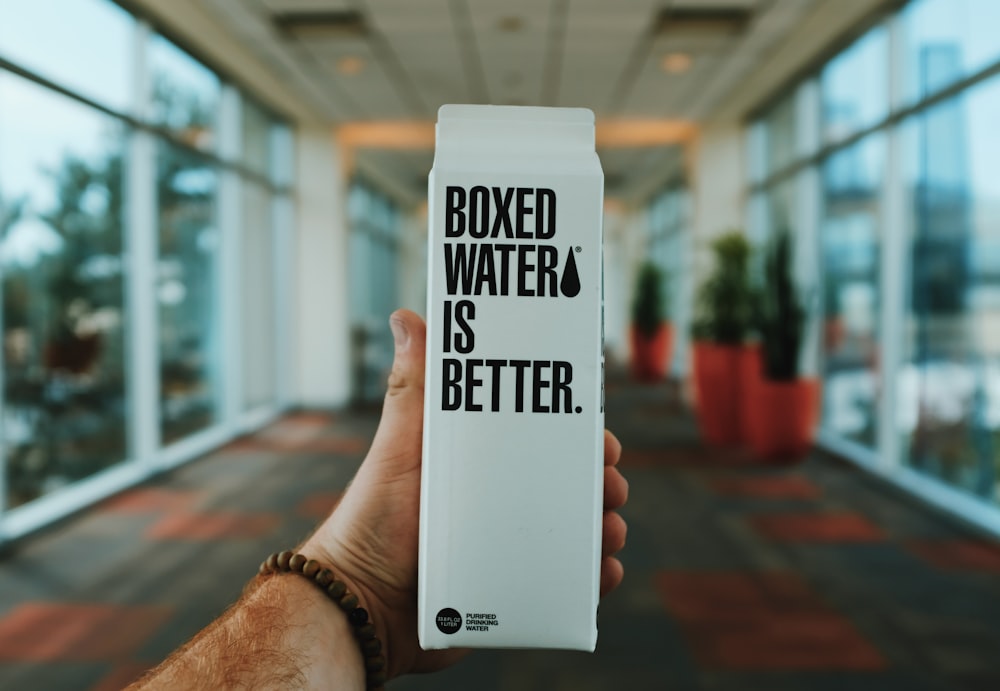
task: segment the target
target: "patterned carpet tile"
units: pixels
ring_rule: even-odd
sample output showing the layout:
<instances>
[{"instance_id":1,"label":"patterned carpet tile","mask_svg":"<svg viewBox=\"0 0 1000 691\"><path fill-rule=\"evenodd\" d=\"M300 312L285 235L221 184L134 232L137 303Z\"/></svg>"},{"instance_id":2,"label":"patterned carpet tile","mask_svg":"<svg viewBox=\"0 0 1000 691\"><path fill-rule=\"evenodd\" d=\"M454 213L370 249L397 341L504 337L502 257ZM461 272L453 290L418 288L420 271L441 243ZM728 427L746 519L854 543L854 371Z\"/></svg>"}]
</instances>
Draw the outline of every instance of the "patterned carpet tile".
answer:
<instances>
[{"instance_id":1,"label":"patterned carpet tile","mask_svg":"<svg viewBox=\"0 0 1000 691\"><path fill-rule=\"evenodd\" d=\"M762 536L773 541L784 542L856 543L861 542L875 542L885 540L887 536L879 527L862 515L848 512L808 513L767 513L748 515L746 519L753 528Z\"/></svg>"},{"instance_id":2,"label":"patterned carpet tile","mask_svg":"<svg viewBox=\"0 0 1000 691\"><path fill-rule=\"evenodd\" d=\"M706 479L710 487L718 496L764 499L780 499L811 500L818 499L822 493L819 487L800 475L788 475L786 476L764 476L718 477Z\"/></svg>"},{"instance_id":3,"label":"patterned carpet tile","mask_svg":"<svg viewBox=\"0 0 1000 691\"><path fill-rule=\"evenodd\" d=\"M720 469L753 467L752 457L738 450L722 449L714 449L699 447L645 448L634 448L627 446L623 450L621 465L625 467L642 468L661 468L682 467L710 471Z\"/></svg>"},{"instance_id":4,"label":"patterned carpet tile","mask_svg":"<svg viewBox=\"0 0 1000 691\"><path fill-rule=\"evenodd\" d=\"M908 549L926 562L937 568L952 571L977 571L991 573L1000 575L1000 546L972 540L942 540L938 541L917 541L906 544Z\"/></svg>"},{"instance_id":5,"label":"patterned carpet tile","mask_svg":"<svg viewBox=\"0 0 1000 691\"><path fill-rule=\"evenodd\" d=\"M97 681L97 683L90 687L89 691L119 691L124 688L137 679L144 673L154 665L146 663L130 661L126 661L115 665L106 675Z\"/></svg>"},{"instance_id":6,"label":"patterned carpet tile","mask_svg":"<svg viewBox=\"0 0 1000 691\"><path fill-rule=\"evenodd\" d=\"M237 439L219 451L223 454L261 453L294 454L325 454L355 456L364 453L368 447L368 440L359 437L342 435L323 435L311 428L299 429L294 427L289 433L277 434L260 434Z\"/></svg>"},{"instance_id":7,"label":"patterned carpet tile","mask_svg":"<svg viewBox=\"0 0 1000 691\"><path fill-rule=\"evenodd\" d=\"M0 660L37 662L74 661L115 661L127 658L167 621L172 611L170 607L147 605L128 606L99 604L72 604L45 602L29 602L17 606L0 620Z\"/></svg>"},{"instance_id":8,"label":"patterned carpet tile","mask_svg":"<svg viewBox=\"0 0 1000 691\"><path fill-rule=\"evenodd\" d=\"M877 670L886 667L885 660L876 648L861 636L849 620L828 608L797 575L791 573L697 572L662 572L656 576L655 585L666 608L678 621L700 664L708 669L747 670Z\"/></svg>"},{"instance_id":9,"label":"patterned carpet tile","mask_svg":"<svg viewBox=\"0 0 1000 691\"><path fill-rule=\"evenodd\" d=\"M196 541L256 538L270 534L281 522L281 518L276 514L266 513L218 512L180 512L167 515L146 529L145 538L152 540L187 540Z\"/></svg>"},{"instance_id":10,"label":"patterned carpet tile","mask_svg":"<svg viewBox=\"0 0 1000 691\"><path fill-rule=\"evenodd\" d=\"M135 514L146 513L169 512L189 509L203 500L204 496L202 492L172 489L164 487L141 487L136 489L124 492L107 500L100 505L99 509L110 512Z\"/></svg>"}]
</instances>

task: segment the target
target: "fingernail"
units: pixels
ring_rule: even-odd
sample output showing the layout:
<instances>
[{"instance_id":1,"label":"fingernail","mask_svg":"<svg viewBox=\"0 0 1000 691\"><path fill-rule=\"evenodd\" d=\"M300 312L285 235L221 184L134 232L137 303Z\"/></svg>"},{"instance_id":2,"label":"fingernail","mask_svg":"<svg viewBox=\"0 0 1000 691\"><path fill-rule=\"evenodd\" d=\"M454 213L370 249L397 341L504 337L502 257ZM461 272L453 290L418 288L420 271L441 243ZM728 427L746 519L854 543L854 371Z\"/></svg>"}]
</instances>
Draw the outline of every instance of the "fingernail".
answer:
<instances>
[{"instance_id":1,"label":"fingernail","mask_svg":"<svg viewBox=\"0 0 1000 691\"><path fill-rule=\"evenodd\" d=\"M402 320L391 318L390 321L390 327L392 331L396 350L404 349L408 345L410 336L407 328L405 324Z\"/></svg>"}]
</instances>

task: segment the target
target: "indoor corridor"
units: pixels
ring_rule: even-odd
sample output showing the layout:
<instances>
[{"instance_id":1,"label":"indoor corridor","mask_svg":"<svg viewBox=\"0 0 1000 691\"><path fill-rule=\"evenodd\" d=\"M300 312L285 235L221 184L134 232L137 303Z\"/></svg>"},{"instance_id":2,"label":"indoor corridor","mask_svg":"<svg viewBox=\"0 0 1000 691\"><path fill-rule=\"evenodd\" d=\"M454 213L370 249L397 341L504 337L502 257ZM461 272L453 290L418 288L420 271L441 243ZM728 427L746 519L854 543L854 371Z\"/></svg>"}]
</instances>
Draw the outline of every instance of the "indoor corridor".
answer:
<instances>
[{"instance_id":1,"label":"indoor corridor","mask_svg":"<svg viewBox=\"0 0 1000 691\"><path fill-rule=\"evenodd\" d=\"M628 544L622 554L627 580L601 605L599 646L596 655L543 651L477 652L450 670L433 676L403 678L389 685L396 690L602 691L608 689L834 690L908 691L1000 688L1000 547L848 464L816 452L801 466L777 467L756 464L737 453L703 448L692 420L669 384L637 385L617 376L608 383L607 424L623 441L622 469L631 484L631 498L623 513L630 525ZM298 412L153 482L122 493L12 549L0 570L0 689L119 689L199 630L233 601L264 555L296 543L333 505L366 451L379 414L372 408L336 414Z\"/></svg>"}]
</instances>

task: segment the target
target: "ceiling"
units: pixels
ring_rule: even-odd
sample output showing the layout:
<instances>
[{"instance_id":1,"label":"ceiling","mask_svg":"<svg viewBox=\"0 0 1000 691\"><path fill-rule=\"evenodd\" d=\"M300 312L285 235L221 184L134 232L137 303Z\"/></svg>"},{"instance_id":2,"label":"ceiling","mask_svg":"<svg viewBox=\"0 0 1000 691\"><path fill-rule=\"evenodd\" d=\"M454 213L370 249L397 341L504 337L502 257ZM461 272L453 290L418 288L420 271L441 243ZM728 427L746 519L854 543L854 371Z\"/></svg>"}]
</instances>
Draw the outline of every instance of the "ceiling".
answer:
<instances>
[{"instance_id":1,"label":"ceiling","mask_svg":"<svg viewBox=\"0 0 1000 691\"><path fill-rule=\"evenodd\" d=\"M714 107L793 32L816 0L202 0L243 43L335 125L367 123L425 125L429 132L439 106L448 102L588 107L595 111L599 124L642 124L646 137L604 137L600 149L609 194L628 197L648 188L650 181L663 182L680 168L682 147ZM432 158L432 138L388 137L381 141L368 138L348 155L359 170L413 200L422 196Z\"/></svg>"}]
</instances>

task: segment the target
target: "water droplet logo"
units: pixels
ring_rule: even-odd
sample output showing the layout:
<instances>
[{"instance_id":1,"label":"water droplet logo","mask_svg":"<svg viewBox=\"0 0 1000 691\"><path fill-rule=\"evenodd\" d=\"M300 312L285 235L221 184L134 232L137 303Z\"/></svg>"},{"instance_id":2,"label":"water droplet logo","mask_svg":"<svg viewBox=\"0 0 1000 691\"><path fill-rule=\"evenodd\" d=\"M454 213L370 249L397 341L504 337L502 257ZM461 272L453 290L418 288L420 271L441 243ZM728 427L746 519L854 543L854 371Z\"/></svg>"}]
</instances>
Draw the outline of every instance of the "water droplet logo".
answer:
<instances>
[{"instance_id":1,"label":"water droplet logo","mask_svg":"<svg viewBox=\"0 0 1000 691\"><path fill-rule=\"evenodd\" d=\"M563 295L567 297L574 297L579 294L581 286L576 262L575 260L573 248L571 247L567 257L566 263L560 283L560 290Z\"/></svg>"}]
</instances>

